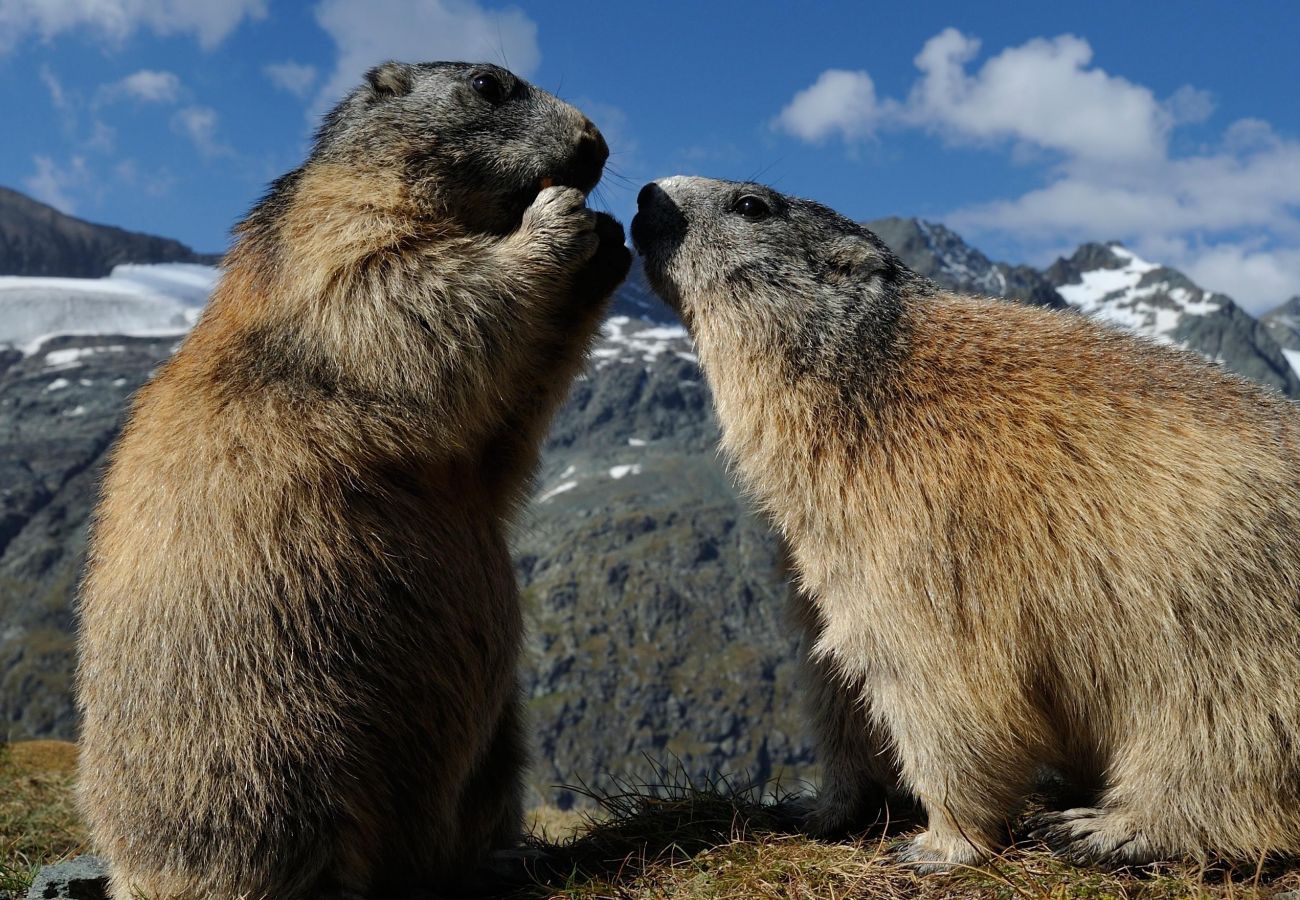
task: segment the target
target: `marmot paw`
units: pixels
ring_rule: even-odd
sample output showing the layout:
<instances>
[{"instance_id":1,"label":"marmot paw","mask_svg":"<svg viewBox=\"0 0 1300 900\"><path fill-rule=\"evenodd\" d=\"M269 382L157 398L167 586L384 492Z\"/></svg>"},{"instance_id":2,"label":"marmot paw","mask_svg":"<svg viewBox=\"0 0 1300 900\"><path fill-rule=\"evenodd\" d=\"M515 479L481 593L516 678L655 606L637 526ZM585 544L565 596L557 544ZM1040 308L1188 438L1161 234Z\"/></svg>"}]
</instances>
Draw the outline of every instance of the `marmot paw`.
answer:
<instances>
[{"instance_id":1,"label":"marmot paw","mask_svg":"<svg viewBox=\"0 0 1300 900\"><path fill-rule=\"evenodd\" d=\"M1106 867L1145 864L1156 857L1148 837L1121 812L1104 808L1079 808L1058 812L1045 812L1033 818L1029 838L1045 844L1059 856L1075 865L1096 865Z\"/></svg>"},{"instance_id":2,"label":"marmot paw","mask_svg":"<svg viewBox=\"0 0 1300 900\"><path fill-rule=\"evenodd\" d=\"M595 231L599 241L598 249L578 275L574 287L576 294L594 301L608 297L627 275L631 264L632 256L624 241L624 231L622 225L609 214L601 212L595 214Z\"/></svg>"},{"instance_id":3,"label":"marmot paw","mask_svg":"<svg viewBox=\"0 0 1300 900\"><path fill-rule=\"evenodd\" d=\"M523 215L520 232L532 250L540 254L545 262L572 272L589 261L596 253L600 243L597 227L597 215L587 208L584 194L576 188L565 186L553 186L542 189Z\"/></svg>"},{"instance_id":4,"label":"marmot paw","mask_svg":"<svg viewBox=\"0 0 1300 900\"><path fill-rule=\"evenodd\" d=\"M932 828L921 833L901 846L894 854L901 861L910 864L922 874L947 871L957 868L979 865L987 859L989 854L980 848L960 832L940 832Z\"/></svg>"}]
</instances>

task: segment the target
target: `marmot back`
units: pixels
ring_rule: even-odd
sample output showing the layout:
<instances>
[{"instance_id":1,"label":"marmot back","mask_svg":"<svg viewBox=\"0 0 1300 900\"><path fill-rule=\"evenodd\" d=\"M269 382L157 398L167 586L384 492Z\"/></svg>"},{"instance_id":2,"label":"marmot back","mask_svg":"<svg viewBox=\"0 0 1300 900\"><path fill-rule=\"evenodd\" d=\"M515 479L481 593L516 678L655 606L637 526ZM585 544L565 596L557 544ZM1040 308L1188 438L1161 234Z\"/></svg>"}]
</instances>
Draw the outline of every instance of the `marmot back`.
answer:
<instances>
[{"instance_id":1,"label":"marmot back","mask_svg":"<svg viewBox=\"0 0 1300 900\"><path fill-rule=\"evenodd\" d=\"M602 137L581 112L491 65L390 63L378 68L326 118L307 163L280 179L240 227L221 282L192 335L137 397L105 478L80 605L81 803L95 843L111 862L113 897L288 899L393 894L406 887L448 885L519 834L525 741L516 677L522 618L504 531L531 475L540 437L582 359L606 300L631 261L618 223L584 206L608 153Z\"/></svg>"},{"instance_id":2,"label":"marmot back","mask_svg":"<svg viewBox=\"0 0 1300 900\"><path fill-rule=\"evenodd\" d=\"M714 393L727 449L742 478L789 542L799 577L818 714L814 717L826 776L812 824L825 832L870 823L890 798L920 800L930 821L905 854L929 866L978 862L1002 846L1026 796L1045 768L1068 780L1090 803L1044 816L1038 834L1071 859L1119 864L1212 853L1254 861L1267 852L1300 853L1300 569L1300 416L1290 402L1187 353L1141 341L1075 315L946 293L906 268L874 235L828 209L754 185L678 177L646 186L632 231L652 282L689 324Z\"/></svg>"}]
</instances>

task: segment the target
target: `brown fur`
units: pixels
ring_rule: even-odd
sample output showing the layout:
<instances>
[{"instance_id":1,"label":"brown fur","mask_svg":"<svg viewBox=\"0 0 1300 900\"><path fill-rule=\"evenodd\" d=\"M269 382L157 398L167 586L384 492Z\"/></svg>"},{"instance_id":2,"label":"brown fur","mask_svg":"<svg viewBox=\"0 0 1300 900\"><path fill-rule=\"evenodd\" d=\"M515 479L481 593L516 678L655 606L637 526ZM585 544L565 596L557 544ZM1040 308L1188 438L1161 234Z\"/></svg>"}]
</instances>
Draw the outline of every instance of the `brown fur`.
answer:
<instances>
[{"instance_id":1,"label":"brown fur","mask_svg":"<svg viewBox=\"0 0 1300 900\"><path fill-rule=\"evenodd\" d=\"M542 190L516 230L499 236L467 229L414 193L401 168L380 157L371 169L314 157L249 217L208 308L182 347L138 396L106 477L81 604L82 804L98 847L111 861L116 898L290 898L389 892L400 885L445 883L471 870L490 848L513 842L520 828L524 735L515 675L522 621L504 528L530 477L540 434L581 361L606 297L628 265L617 223L591 215L573 186Z\"/></svg>"},{"instance_id":2,"label":"brown fur","mask_svg":"<svg viewBox=\"0 0 1300 900\"><path fill-rule=\"evenodd\" d=\"M689 230L724 208L717 182L685 179L644 204L633 229L651 272L689 320L715 397L726 452L791 546L801 588L814 607L805 620L823 709L817 723L828 778L814 822L830 830L856 821L898 781L924 805L930 822L906 855L928 865L978 862L1007 843L1012 820L1044 768L1096 793L1096 805L1045 816L1040 835L1074 860L1124 863L1215 853L1242 859L1300 851L1300 421L1292 403L1185 353L1131 338L1077 316L938 292L865 237L851 277L841 268L815 280L827 296L793 293L751 268L747 281L702 275L710 265L698 245L720 246L715 233L693 241ZM857 346L825 367L809 361L799 324L851 281L858 292L832 330L891 309L894 321L881 333L851 329L825 337L825 347ZM850 237L863 232L818 206L790 200L794 212ZM669 250L655 242L670 214L685 220ZM788 227L780 210L750 230ZM769 318L780 297L783 309L805 307L779 323ZM673 203L681 213L657 213L655 203Z\"/></svg>"}]
</instances>

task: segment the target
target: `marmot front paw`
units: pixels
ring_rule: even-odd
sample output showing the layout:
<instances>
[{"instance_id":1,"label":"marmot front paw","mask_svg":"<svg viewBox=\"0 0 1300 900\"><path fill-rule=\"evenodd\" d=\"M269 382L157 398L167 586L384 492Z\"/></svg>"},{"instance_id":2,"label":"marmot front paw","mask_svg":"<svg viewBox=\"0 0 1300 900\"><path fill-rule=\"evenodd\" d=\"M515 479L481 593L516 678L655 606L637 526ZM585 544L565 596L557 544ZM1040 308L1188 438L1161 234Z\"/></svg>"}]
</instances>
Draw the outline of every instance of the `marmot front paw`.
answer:
<instances>
[{"instance_id":1,"label":"marmot front paw","mask_svg":"<svg viewBox=\"0 0 1300 900\"><path fill-rule=\"evenodd\" d=\"M599 241L598 249L582 269L575 280L574 293L582 299L592 301L602 300L611 294L627 275L631 264L631 252L625 244L624 230L621 224L609 214L598 211L595 215L595 231Z\"/></svg>"},{"instance_id":2,"label":"marmot front paw","mask_svg":"<svg viewBox=\"0 0 1300 900\"><path fill-rule=\"evenodd\" d=\"M553 186L542 189L523 215L519 231L535 254L539 254L544 262L555 265L566 271L573 272L591 259L596 253L600 243L597 227L597 215L586 207L585 196L576 188L565 186Z\"/></svg>"}]
</instances>

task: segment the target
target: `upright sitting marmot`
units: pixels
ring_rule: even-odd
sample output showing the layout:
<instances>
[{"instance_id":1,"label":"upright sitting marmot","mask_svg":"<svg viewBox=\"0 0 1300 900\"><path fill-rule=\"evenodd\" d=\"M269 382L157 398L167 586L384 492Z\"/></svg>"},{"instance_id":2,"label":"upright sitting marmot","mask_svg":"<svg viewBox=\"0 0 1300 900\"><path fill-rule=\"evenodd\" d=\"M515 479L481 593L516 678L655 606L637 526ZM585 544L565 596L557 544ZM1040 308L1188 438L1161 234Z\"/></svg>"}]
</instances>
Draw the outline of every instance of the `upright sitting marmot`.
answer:
<instances>
[{"instance_id":1,"label":"upright sitting marmot","mask_svg":"<svg viewBox=\"0 0 1300 900\"><path fill-rule=\"evenodd\" d=\"M1038 775L1053 770L1096 802L1046 816L1040 835L1072 860L1129 863L1209 853L1255 860L1267 852L1300 852L1300 415L1290 403L1189 354L1128 337L1077 315L946 293L906 268L876 236L828 209L754 185L677 177L646 186L632 231L652 282L690 327L715 396L727 453L790 544L802 588L815 608L805 618L823 675L857 694L821 684L822 701L843 706L820 717L827 779L814 821L827 830L874 818L881 794L908 793L923 803L930 825L904 851L909 858L930 865L974 863L1006 843L1009 823Z\"/></svg>"},{"instance_id":2,"label":"upright sitting marmot","mask_svg":"<svg viewBox=\"0 0 1300 900\"><path fill-rule=\"evenodd\" d=\"M582 357L607 298L631 262L619 224L583 205L608 156L602 137L576 109L490 65L389 63L378 68L325 119L307 163L279 180L245 220L208 309L178 353L139 394L105 480L81 602L81 802L96 844L109 857L116 897L291 899L362 893L388 897L400 883L448 883L519 830L524 743L515 681L522 620L503 528L534 466L537 441Z\"/></svg>"}]
</instances>

